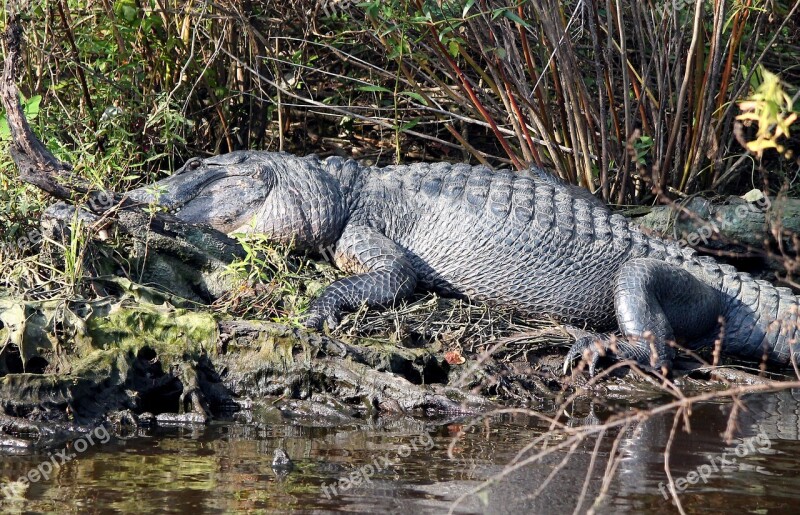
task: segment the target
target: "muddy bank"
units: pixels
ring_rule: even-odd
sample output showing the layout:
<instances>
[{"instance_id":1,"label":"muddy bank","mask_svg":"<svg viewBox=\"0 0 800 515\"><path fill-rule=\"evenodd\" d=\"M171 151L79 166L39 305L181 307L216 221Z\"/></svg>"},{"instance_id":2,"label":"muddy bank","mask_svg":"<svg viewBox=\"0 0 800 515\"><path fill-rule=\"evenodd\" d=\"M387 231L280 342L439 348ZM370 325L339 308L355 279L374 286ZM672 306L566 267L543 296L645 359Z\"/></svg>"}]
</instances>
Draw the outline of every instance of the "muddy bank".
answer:
<instances>
[{"instance_id":1,"label":"muddy bank","mask_svg":"<svg viewBox=\"0 0 800 515\"><path fill-rule=\"evenodd\" d=\"M311 420L332 425L348 424L391 415L477 414L504 407L524 407L551 414L567 400L601 396L610 401L622 399L626 404L658 403L671 398L670 391L650 377L621 368L597 381L580 374L562 376L563 355L571 340L558 325L519 319L512 313L428 295L384 313L356 313L348 316L333 335L313 333L287 323L237 318L202 307L178 307L155 290L120 279L102 279L106 289L117 288L120 294L94 300L67 299L24 300L5 291L0 297L0 405L3 411L0 429L6 451L53 445L100 424L122 433L142 426L202 424L255 406L273 411L278 419ZM763 384L767 379L733 369L713 368L706 372L688 359L676 362L676 384L688 395L725 388L727 384Z\"/></svg>"},{"instance_id":2,"label":"muddy bank","mask_svg":"<svg viewBox=\"0 0 800 515\"><path fill-rule=\"evenodd\" d=\"M27 439L32 444L59 437L42 429L42 425L87 426L107 421L116 424L203 423L220 414L251 406L252 400L272 399L272 406L292 417L324 417L343 421L376 416L382 413L483 412L499 402L524 395L527 405L559 395L556 373L561 361L553 360L553 367L527 357L516 364L503 358L518 352L520 337L508 340L508 349L497 338L481 343L480 332L491 326L500 336L505 330L483 308L429 296L404 307L403 330L377 338L375 329L356 331L348 320L335 338L281 323L225 317L206 309L190 309L173 306L150 289L119 280L112 283L125 291L123 295L94 300L24 300L5 293L0 298L0 341L5 342L0 357L0 401L7 419L1 428L11 437ZM459 342L477 345L468 351L447 343L464 336ZM480 356L488 342L498 347L492 356ZM560 350L547 345L548 351L560 354ZM527 370L515 370L525 362Z\"/></svg>"}]
</instances>

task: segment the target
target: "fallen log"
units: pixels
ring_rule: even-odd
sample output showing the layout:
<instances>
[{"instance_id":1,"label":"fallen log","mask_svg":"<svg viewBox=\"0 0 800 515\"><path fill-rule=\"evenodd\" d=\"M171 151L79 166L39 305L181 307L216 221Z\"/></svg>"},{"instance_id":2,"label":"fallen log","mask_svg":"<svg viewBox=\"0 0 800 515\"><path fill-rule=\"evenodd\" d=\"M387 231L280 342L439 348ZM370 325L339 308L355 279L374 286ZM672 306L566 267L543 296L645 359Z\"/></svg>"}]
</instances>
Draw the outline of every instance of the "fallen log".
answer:
<instances>
[{"instance_id":1,"label":"fallen log","mask_svg":"<svg viewBox=\"0 0 800 515\"><path fill-rule=\"evenodd\" d=\"M796 253L796 236L800 231L800 199L767 197L757 192L750 201L740 197L730 197L721 202L714 202L701 198L695 198L684 204L668 205L649 208L646 214L639 216L633 213L632 220L640 226L688 246L712 250L726 249L742 253L748 250L763 249L774 243L782 246L789 252Z\"/></svg>"},{"instance_id":2,"label":"fallen log","mask_svg":"<svg viewBox=\"0 0 800 515\"><path fill-rule=\"evenodd\" d=\"M753 190L743 198L734 196L714 201L696 197L686 202L648 208L635 208L626 214L646 232L677 241L681 245L690 247L728 262L760 278L781 283L797 290L798 286L795 276L800 268L798 253L800 246L800 200L784 197L767 197L757 190Z\"/></svg>"}]
</instances>

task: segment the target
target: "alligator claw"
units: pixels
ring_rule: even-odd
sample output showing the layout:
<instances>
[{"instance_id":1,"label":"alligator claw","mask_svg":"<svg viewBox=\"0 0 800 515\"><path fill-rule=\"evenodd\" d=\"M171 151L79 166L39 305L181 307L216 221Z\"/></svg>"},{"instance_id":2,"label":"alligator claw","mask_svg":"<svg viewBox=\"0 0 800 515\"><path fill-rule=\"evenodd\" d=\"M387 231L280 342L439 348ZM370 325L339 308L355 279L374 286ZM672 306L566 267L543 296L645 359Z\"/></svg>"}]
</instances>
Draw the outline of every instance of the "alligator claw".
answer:
<instances>
[{"instance_id":1,"label":"alligator claw","mask_svg":"<svg viewBox=\"0 0 800 515\"><path fill-rule=\"evenodd\" d=\"M312 309L307 318L303 321L304 327L321 332L326 322L329 330L335 329L340 323L339 317L332 313L327 314L315 311Z\"/></svg>"},{"instance_id":2,"label":"alligator claw","mask_svg":"<svg viewBox=\"0 0 800 515\"><path fill-rule=\"evenodd\" d=\"M612 346L614 343L614 338L606 335L588 334L578 337L570 349L564 361L563 372L566 375L574 362L579 359L584 360L588 363L589 373L592 378L595 374L596 366L600 358L612 354Z\"/></svg>"},{"instance_id":3,"label":"alligator claw","mask_svg":"<svg viewBox=\"0 0 800 515\"><path fill-rule=\"evenodd\" d=\"M674 350L670 347L663 344L659 346L637 339L618 338L616 334L595 334L580 330L577 334L573 333L576 340L565 358L563 373L567 374L573 362L579 359L585 360L588 364L590 376L594 376L599 358L609 356L618 361L629 360L636 362L641 370L668 377L671 373Z\"/></svg>"}]
</instances>

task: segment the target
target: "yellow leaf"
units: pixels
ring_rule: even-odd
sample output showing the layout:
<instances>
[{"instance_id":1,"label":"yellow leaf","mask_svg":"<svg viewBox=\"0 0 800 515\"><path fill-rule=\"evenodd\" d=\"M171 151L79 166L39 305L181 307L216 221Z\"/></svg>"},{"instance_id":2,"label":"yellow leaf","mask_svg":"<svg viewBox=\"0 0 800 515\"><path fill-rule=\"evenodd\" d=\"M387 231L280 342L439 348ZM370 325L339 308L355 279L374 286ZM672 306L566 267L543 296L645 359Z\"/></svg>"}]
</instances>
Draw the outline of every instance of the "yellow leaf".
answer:
<instances>
[{"instance_id":1,"label":"yellow leaf","mask_svg":"<svg viewBox=\"0 0 800 515\"><path fill-rule=\"evenodd\" d=\"M758 153L762 152L767 149L777 147L775 141L768 139L759 139L747 143L747 147L751 152Z\"/></svg>"},{"instance_id":2,"label":"yellow leaf","mask_svg":"<svg viewBox=\"0 0 800 515\"><path fill-rule=\"evenodd\" d=\"M736 119L739 120L748 120L757 121L759 120L759 116L754 113L744 113L742 114L737 116Z\"/></svg>"}]
</instances>

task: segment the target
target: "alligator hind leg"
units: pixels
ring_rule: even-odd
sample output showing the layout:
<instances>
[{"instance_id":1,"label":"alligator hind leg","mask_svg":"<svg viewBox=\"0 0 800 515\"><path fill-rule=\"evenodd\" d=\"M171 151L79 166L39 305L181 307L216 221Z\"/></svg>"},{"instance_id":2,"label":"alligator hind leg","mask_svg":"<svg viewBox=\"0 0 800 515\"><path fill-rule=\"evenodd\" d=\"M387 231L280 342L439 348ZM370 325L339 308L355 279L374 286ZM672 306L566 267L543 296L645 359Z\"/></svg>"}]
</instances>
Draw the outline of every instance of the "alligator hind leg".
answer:
<instances>
[{"instance_id":1,"label":"alligator hind leg","mask_svg":"<svg viewBox=\"0 0 800 515\"><path fill-rule=\"evenodd\" d=\"M595 363L599 356L613 349L616 358L634 360L644 367L668 373L671 369L674 350L669 343L678 341L691 343L708 335L716 328L722 311L722 300L719 292L682 268L651 258L638 258L625 263L621 268L616 278L614 299L617 319L622 338L613 345L610 340L586 337L579 339L571 349L566 360L572 360L589 352L590 364Z\"/></svg>"}]
</instances>

